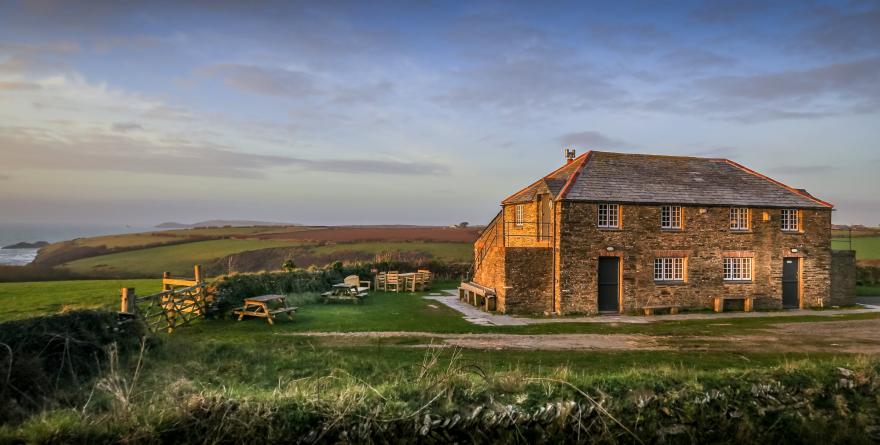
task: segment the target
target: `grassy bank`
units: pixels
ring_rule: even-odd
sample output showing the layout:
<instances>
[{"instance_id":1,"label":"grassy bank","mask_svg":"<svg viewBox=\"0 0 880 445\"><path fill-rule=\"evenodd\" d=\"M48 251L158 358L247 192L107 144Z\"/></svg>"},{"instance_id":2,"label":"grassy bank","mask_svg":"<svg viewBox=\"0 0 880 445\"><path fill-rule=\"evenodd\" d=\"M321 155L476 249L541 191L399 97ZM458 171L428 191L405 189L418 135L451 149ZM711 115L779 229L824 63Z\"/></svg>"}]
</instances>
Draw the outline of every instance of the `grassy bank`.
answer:
<instances>
[{"instance_id":1,"label":"grassy bank","mask_svg":"<svg viewBox=\"0 0 880 445\"><path fill-rule=\"evenodd\" d=\"M135 287L139 294L146 295L161 290L161 279L156 279L142 280L91 280L9 283L0 283L0 322L10 320L52 314L68 310L102 308L119 308L120 288L125 287Z\"/></svg>"}]
</instances>

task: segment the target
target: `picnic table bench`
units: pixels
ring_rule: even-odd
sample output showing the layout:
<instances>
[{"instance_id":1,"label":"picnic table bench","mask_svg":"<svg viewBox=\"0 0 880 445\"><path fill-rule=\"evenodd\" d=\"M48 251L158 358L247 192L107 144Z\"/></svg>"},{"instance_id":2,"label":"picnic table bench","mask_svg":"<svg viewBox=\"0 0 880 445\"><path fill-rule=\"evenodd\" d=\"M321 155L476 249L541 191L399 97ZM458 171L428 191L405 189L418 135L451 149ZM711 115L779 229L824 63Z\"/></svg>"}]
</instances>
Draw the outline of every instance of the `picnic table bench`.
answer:
<instances>
[{"instance_id":1,"label":"picnic table bench","mask_svg":"<svg viewBox=\"0 0 880 445\"><path fill-rule=\"evenodd\" d=\"M655 311L664 310L668 310L670 315L674 315L679 313L680 306L676 305L649 305L647 306L643 306L642 308L646 316L654 315Z\"/></svg>"},{"instance_id":2,"label":"picnic table bench","mask_svg":"<svg viewBox=\"0 0 880 445\"><path fill-rule=\"evenodd\" d=\"M714 311L719 313L724 311L724 305L725 301L743 301L743 308L744 312L749 312L753 311L754 305L754 297L750 296L725 296L723 297L714 297Z\"/></svg>"},{"instance_id":3,"label":"picnic table bench","mask_svg":"<svg viewBox=\"0 0 880 445\"><path fill-rule=\"evenodd\" d=\"M353 301L356 303L360 303L365 296L367 296L367 288L348 283L340 283L332 286L332 290L321 294L325 303L332 301Z\"/></svg>"},{"instance_id":4,"label":"picnic table bench","mask_svg":"<svg viewBox=\"0 0 880 445\"><path fill-rule=\"evenodd\" d=\"M275 316L282 313L287 315L290 320L294 319L291 313L295 313L298 308L287 306L285 295L274 295L265 295L254 297L244 299L244 305L234 310L233 313L239 315L238 320L240 321L246 316L266 318L268 323L272 326ZM280 307L276 309L270 309L268 304L273 302L280 303Z\"/></svg>"}]
</instances>

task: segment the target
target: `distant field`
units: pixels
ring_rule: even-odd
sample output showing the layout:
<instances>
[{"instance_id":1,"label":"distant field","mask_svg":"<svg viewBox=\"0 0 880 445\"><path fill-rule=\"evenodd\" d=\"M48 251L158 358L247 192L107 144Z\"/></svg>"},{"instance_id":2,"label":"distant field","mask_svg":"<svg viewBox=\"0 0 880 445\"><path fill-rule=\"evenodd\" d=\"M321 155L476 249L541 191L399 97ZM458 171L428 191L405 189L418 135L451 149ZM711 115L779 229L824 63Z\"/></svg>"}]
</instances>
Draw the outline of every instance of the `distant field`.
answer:
<instances>
[{"instance_id":1,"label":"distant field","mask_svg":"<svg viewBox=\"0 0 880 445\"><path fill-rule=\"evenodd\" d=\"M856 255L857 259L861 260L880 259L880 236L853 236L851 241L852 243L852 249L856 251ZM842 238L838 237L833 240L832 247L836 249L849 249L850 244L850 240L846 238Z\"/></svg>"},{"instance_id":2,"label":"distant field","mask_svg":"<svg viewBox=\"0 0 880 445\"><path fill-rule=\"evenodd\" d=\"M359 242L347 244L339 244L317 247L312 250L314 254L319 255L353 251L373 254L403 252L423 252L430 254L432 258L449 262L467 262L473 259L473 245L469 243L411 242Z\"/></svg>"},{"instance_id":3,"label":"distant field","mask_svg":"<svg viewBox=\"0 0 880 445\"><path fill-rule=\"evenodd\" d=\"M78 260L61 265L75 272L90 275L105 275L133 273L145 276L161 276L162 272L167 271L177 276L190 276L194 264L204 264L231 254L252 250L297 245L297 241L287 240L226 239L220 240L202 241L170 246L163 246L98 256Z\"/></svg>"}]
</instances>

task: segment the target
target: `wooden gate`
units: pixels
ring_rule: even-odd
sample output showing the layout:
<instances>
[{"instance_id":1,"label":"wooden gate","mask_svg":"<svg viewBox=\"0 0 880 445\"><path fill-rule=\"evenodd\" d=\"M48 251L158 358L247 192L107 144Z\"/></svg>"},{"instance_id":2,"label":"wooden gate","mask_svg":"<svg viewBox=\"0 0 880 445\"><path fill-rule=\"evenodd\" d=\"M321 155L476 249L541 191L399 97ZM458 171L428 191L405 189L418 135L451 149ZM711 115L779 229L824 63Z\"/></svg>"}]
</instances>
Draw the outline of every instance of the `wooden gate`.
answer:
<instances>
[{"instance_id":1,"label":"wooden gate","mask_svg":"<svg viewBox=\"0 0 880 445\"><path fill-rule=\"evenodd\" d=\"M158 293L145 296L137 296L134 288L122 288L121 293L121 307L120 312L139 316L143 318L151 330L155 332L165 330L170 333L175 329L189 324L196 319L203 318L209 306L213 301L213 295L209 293L208 284L203 279L199 265L195 265L194 270L195 279L174 279L167 272L163 274L163 291Z\"/></svg>"}]
</instances>

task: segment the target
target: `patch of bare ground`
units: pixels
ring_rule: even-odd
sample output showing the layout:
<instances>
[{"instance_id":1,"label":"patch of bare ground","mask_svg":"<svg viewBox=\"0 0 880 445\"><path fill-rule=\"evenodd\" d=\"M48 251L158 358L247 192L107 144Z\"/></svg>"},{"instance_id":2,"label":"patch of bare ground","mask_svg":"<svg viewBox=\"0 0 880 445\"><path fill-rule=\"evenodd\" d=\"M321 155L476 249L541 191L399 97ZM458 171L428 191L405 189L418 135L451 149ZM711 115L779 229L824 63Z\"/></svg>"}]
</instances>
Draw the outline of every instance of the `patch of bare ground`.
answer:
<instances>
[{"instance_id":1,"label":"patch of bare ground","mask_svg":"<svg viewBox=\"0 0 880 445\"><path fill-rule=\"evenodd\" d=\"M583 351L622 350L736 351L750 352L797 353L819 352L826 353L880 354L880 319L818 322L781 323L764 330L742 335L694 336L656 336L637 334L542 334L529 335L507 334L442 334L426 332L335 332L281 333L277 334L319 338L322 344L342 346L358 346L378 341L388 344L408 347L453 346L470 349Z\"/></svg>"},{"instance_id":2,"label":"patch of bare ground","mask_svg":"<svg viewBox=\"0 0 880 445\"><path fill-rule=\"evenodd\" d=\"M738 350L752 352L814 352L868 354L880 354L880 319L790 323L775 324L759 333L744 335L668 337L661 343L683 350Z\"/></svg>"},{"instance_id":3,"label":"patch of bare ground","mask_svg":"<svg viewBox=\"0 0 880 445\"><path fill-rule=\"evenodd\" d=\"M431 339L434 345L438 342L442 344L472 349L487 349L502 350L506 349L523 350L652 350L669 349L669 346L661 345L657 337L645 335L635 335L613 334L609 335L593 334L550 334L528 335L504 334L442 334L423 332L356 332L352 333L332 332L315 332L311 333L284 333L278 335L288 335L317 337L328 340L345 339L344 343L356 346L358 339L369 341L371 339L410 339L414 338ZM427 344L409 345L412 346L428 346Z\"/></svg>"}]
</instances>

